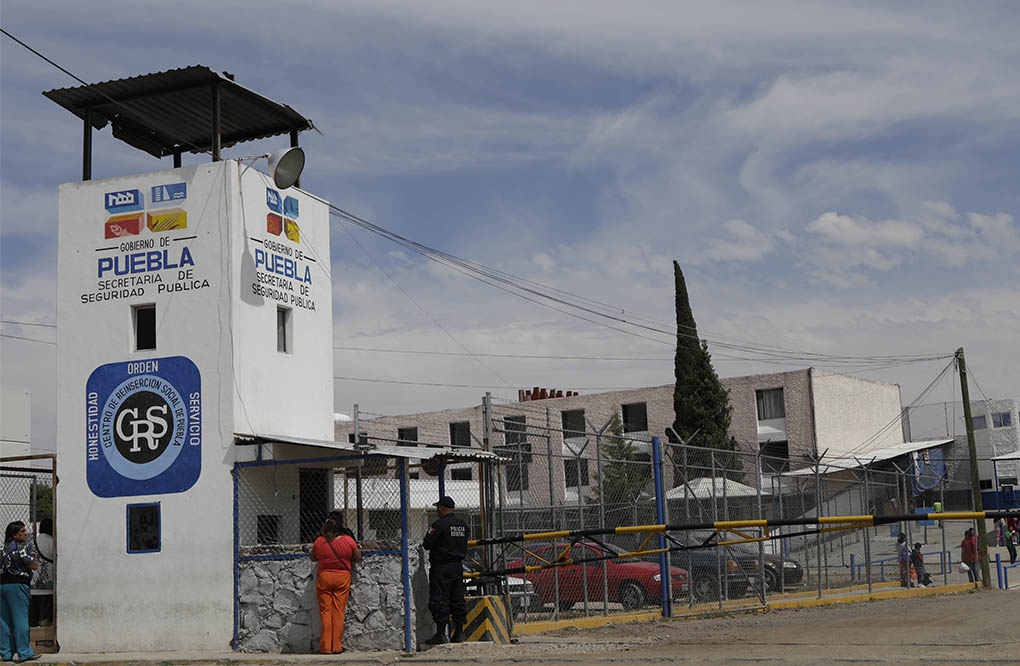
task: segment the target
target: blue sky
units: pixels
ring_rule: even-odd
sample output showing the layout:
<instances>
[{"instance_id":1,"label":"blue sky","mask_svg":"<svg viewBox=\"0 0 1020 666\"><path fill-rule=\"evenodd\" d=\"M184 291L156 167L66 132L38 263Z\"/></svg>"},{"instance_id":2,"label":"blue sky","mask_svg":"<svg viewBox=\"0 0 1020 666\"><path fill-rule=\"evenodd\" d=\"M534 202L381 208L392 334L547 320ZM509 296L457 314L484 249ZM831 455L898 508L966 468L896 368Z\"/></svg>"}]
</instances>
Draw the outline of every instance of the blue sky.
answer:
<instances>
[{"instance_id":1,"label":"blue sky","mask_svg":"<svg viewBox=\"0 0 1020 666\"><path fill-rule=\"evenodd\" d=\"M301 135L309 159L301 185L351 213L433 248L617 308L624 317L668 329L674 320L672 260L683 267L696 319L722 377L812 366L900 384L904 405L915 399L946 365L946 359L877 369L878 362L846 363L829 357L944 356L965 347L974 398L1020 395L1018 217L1020 118L1020 14L1013 3L876 3L464 2L78 2L3 1L1 27L86 81L96 82L197 64L233 73L237 81L310 117L322 132ZM563 315L478 283L354 227L335 224L332 236L337 411L390 414L478 404L487 389L500 401L531 385L591 391L671 383L673 339L630 326L623 332ZM14 42L0 36L0 320L0 351L0 381L32 390L34 446L51 451L56 417L50 400L56 381L54 345L17 339L55 340L56 186L80 178L81 123L40 93L79 84ZM112 139L108 129L95 135L95 178L171 167ZM225 157L247 156L286 145L279 139L232 147ZM915 428L915 438L945 433L944 408L935 404L931 423ZM958 400L956 380L945 380L924 402ZM768 345L790 350L777 362L765 363L754 349ZM208 159L186 154L186 165Z\"/></svg>"}]
</instances>

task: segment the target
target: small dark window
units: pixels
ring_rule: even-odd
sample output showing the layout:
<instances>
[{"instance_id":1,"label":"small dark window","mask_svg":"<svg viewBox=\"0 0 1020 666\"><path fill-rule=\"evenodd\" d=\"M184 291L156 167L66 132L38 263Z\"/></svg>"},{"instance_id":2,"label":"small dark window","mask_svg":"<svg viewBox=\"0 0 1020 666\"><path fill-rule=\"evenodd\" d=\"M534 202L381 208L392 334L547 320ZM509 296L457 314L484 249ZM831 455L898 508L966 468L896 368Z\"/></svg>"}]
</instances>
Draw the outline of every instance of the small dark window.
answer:
<instances>
[{"instance_id":1,"label":"small dark window","mask_svg":"<svg viewBox=\"0 0 1020 666\"><path fill-rule=\"evenodd\" d=\"M623 428L625 433L634 432L646 432L648 429L646 403L635 403L622 405Z\"/></svg>"},{"instance_id":2,"label":"small dark window","mask_svg":"<svg viewBox=\"0 0 1020 666\"><path fill-rule=\"evenodd\" d=\"M583 487L589 485L588 458L580 457L582 458L568 458L564 460L565 484L567 488Z\"/></svg>"},{"instance_id":3,"label":"small dark window","mask_svg":"<svg viewBox=\"0 0 1020 666\"><path fill-rule=\"evenodd\" d=\"M989 478L988 480L979 480L979 486L981 490L992 490L992 482Z\"/></svg>"},{"instance_id":4,"label":"small dark window","mask_svg":"<svg viewBox=\"0 0 1020 666\"><path fill-rule=\"evenodd\" d=\"M769 442L761 445L760 449L762 470L767 473L781 473L789 470L789 449L788 442L784 441L778 442Z\"/></svg>"},{"instance_id":5,"label":"small dark window","mask_svg":"<svg viewBox=\"0 0 1020 666\"><path fill-rule=\"evenodd\" d=\"M762 421L785 418L785 414L784 393L782 388L761 390L756 391L756 397L758 420Z\"/></svg>"},{"instance_id":6,"label":"small dark window","mask_svg":"<svg viewBox=\"0 0 1020 666\"><path fill-rule=\"evenodd\" d=\"M1008 488L1011 490L1017 485L1017 477L1000 477L999 480L1000 488L1004 490Z\"/></svg>"},{"instance_id":7,"label":"small dark window","mask_svg":"<svg viewBox=\"0 0 1020 666\"><path fill-rule=\"evenodd\" d=\"M151 503L149 504L135 504L127 505L127 553L147 553L160 552L161 546L160 503Z\"/></svg>"},{"instance_id":8,"label":"small dark window","mask_svg":"<svg viewBox=\"0 0 1020 666\"><path fill-rule=\"evenodd\" d=\"M987 423L985 414L978 416L972 416L972 430L978 430L987 428Z\"/></svg>"},{"instance_id":9,"label":"small dark window","mask_svg":"<svg viewBox=\"0 0 1020 666\"><path fill-rule=\"evenodd\" d=\"M155 304L145 305L133 306L132 310L132 314L135 336L135 350L152 350L156 349L156 308Z\"/></svg>"},{"instance_id":10,"label":"small dark window","mask_svg":"<svg viewBox=\"0 0 1020 666\"><path fill-rule=\"evenodd\" d=\"M585 436L586 428L584 409L578 410L561 411L561 421L564 439L581 437Z\"/></svg>"},{"instance_id":11,"label":"small dark window","mask_svg":"<svg viewBox=\"0 0 1020 666\"><path fill-rule=\"evenodd\" d=\"M292 308L281 306L277 306L276 330L277 336L277 351L281 353L285 353L289 354L293 353Z\"/></svg>"},{"instance_id":12,"label":"small dark window","mask_svg":"<svg viewBox=\"0 0 1020 666\"><path fill-rule=\"evenodd\" d=\"M991 415L994 428L1007 427L1011 426L1011 412L996 412Z\"/></svg>"},{"instance_id":13,"label":"small dark window","mask_svg":"<svg viewBox=\"0 0 1020 666\"><path fill-rule=\"evenodd\" d=\"M454 447L471 447L471 441L470 422L457 422L449 424L450 432L450 444Z\"/></svg>"},{"instance_id":14,"label":"small dark window","mask_svg":"<svg viewBox=\"0 0 1020 666\"><path fill-rule=\"evenodd\" d=\"M470 481L472 480L472 467L459 467L450 469L450 476L451 480Z\"/></svg>"},{"instance_id":15,"label":"small dark window","mask_svg":"<svg viewBox=\"0 0 1020 666\"><path fill-rule=\"evenodd\" d=\"M256 534L257 543L263 545L276 544L280 543L280 538L279 531L281 515L261 514L257 516Z\"/></svg>"},{"instance_id":16,"label":"small dark window","mask_svg":"<svg viewBox=\"0 0 1020 666\"><path fill-rule=\"evenodd\" d=\"M407 427L405 428L398 428L397 433L398 445L405 446L414 446L418 441L418 429L415 427Z\"/></svg>"}]
</instances>

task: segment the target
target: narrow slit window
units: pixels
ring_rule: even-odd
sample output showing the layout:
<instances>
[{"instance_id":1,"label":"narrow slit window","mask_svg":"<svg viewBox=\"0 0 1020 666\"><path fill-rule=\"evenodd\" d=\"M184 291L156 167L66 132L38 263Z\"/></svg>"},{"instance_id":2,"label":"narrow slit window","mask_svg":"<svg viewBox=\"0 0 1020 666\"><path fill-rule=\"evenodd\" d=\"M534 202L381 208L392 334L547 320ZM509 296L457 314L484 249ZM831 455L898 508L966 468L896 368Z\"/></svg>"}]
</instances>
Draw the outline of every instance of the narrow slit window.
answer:
<instances>
[{"instance_id":1,"label":"narrow slit window","mask_svg":"<svg viewBox=\"0 0 1020 666\"><path fill-rule=\"evenodd\" d=\"M277 351L281 353L292 354L293 352L292 308L277 306L276 326L277 336Z\"/></svg>"},{"instance_id":2,"label":"narrow slit window","mask_svg":"<svg viewBox=\"0 0 1020 666\"><path fill-rule=\"evenodd\" d=\"M148 305L140 305L132 307L132 318L134 330L135 346L136 351L156 349L156 307L153 303Z\"/></svg>"}]
</instances>

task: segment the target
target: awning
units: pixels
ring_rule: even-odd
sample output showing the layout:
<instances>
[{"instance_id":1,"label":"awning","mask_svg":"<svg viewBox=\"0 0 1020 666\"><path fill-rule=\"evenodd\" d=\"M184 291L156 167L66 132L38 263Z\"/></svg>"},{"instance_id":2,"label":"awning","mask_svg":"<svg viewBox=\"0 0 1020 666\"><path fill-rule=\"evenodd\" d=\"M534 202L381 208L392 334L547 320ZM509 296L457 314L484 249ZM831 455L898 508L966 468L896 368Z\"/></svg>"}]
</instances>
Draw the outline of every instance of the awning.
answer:
<instances>
[{"instance_id":1,"label":"awning","mask_svg":"<svg viewBox=\"0 0 1020 666\"><path fill-rule=\"evenodd\" d=\"M493 453L472 448L454 447L420 444L413 446L402 446L379 444L369 441L367 445L339 441L297 437L285 435L255 435L234 433L235 440L240 444L253 444L278 443L298 445L330 450L341 453L371 455L423 460L438 459L484 462L507 462L507 460Z\"/></svg>"},{"instance_id":2,"label":"awning","mask_svg":"<svg viewBox=\"0 0 1020 666\"><path fill-rule=\"evenodd\" d=\"M858 455L825 457L820 465L814 465L793 471L783 473L782 476L813 476L817 474L823 475L863 468L874 463L886 461L916 452L952 443L952 438L927 440L900 443L864 452Z\"/></svg>"}]
</instances>

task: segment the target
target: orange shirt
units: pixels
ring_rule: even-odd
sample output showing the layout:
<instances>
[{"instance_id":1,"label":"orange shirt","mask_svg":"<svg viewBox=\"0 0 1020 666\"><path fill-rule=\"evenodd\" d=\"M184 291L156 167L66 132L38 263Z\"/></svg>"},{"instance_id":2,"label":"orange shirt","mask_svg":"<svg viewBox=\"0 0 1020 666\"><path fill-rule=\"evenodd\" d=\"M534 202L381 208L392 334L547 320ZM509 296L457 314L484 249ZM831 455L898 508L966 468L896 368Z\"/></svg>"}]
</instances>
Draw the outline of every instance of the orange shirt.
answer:
<instances>
[{"instance_id":1,"label":"orange shirt","mask_svg":"<svg viewBox=\"0 0 1020 666\"><path fill-rule=\"evenodd\" d=\"M332 540L332 546L321 536L317 537L312 548L318 562L318 571L351 571L351 559L357 546L354 539L346 535L341 535ZM333 553L334 548L337 554Z\"/></svg>"}]
</instances>

